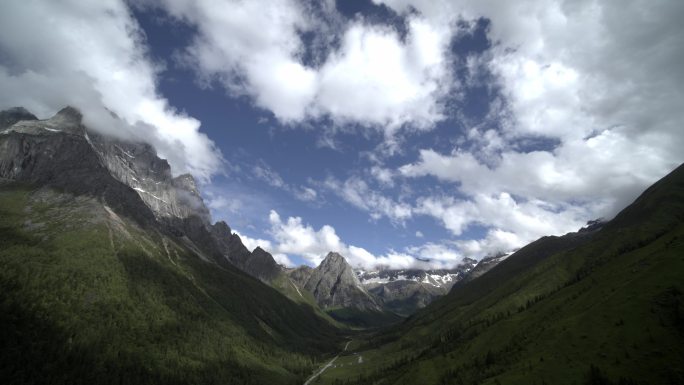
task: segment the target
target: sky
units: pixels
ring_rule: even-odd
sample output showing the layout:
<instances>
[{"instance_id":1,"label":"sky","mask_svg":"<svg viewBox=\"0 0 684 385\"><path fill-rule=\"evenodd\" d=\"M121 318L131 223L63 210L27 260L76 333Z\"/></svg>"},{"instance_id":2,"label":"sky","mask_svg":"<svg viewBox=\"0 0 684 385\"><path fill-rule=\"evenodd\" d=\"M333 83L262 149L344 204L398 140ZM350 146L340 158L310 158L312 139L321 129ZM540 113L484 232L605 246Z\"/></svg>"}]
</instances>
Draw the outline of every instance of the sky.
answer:
<instances>
[{"instance_id":1,"label":"sky","mask_svg":"<svg viewBox=\"0 0 684 385\"><path fill-rule=\"evenodd\" d=\"M59 1L11 0L0 3L0 109L22 105L43 119L69 104L82 110L87 126L118 137L151 143L177 174L194 174L214 220L225 220L250 249L260 245L286 266L319 264L328 251L339 251L354 267L446 268L458 265L465 257L480 258L517 249L544 235L558 235L577 230L595 218L610 219L647 187L684 161L684 27L684 1L574 1L304 0L147 0Z\"/></svg>"}]
</instances>

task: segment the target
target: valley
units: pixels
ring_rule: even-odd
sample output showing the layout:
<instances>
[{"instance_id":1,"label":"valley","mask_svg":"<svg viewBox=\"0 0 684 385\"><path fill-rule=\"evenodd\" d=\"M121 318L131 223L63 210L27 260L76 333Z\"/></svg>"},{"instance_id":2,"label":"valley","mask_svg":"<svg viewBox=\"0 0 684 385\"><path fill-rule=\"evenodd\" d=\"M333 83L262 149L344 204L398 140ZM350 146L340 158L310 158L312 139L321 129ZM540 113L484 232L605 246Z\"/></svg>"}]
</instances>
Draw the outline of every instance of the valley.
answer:
<instances>
[{"instance_id":1,"label":"valley","mask_svg":"<svg viewBox=\"0 0 684 385\"><path fill-rule=\"evenodd\" d=\"M610 221L593 223L577 232L542 238L514 252L464 262L450 270L355 270L341 254L331 250L317 267L287 268L276 263L272 255L258 246L251 252L225 222L213 223L192 175L172 177L167 163L148 146L99 136L83 125L79 111L67 107L49 120L39 120L22 108L2 112L0 139L0 333L6 347L0 357L1 377L12 383L39 383L46 377L56 384L132 383L313 384L506 384L510 383L597 384L677 384L684 381L683 363L684 309L684 165L659 181Z\"/></svg>"}]
</instances>

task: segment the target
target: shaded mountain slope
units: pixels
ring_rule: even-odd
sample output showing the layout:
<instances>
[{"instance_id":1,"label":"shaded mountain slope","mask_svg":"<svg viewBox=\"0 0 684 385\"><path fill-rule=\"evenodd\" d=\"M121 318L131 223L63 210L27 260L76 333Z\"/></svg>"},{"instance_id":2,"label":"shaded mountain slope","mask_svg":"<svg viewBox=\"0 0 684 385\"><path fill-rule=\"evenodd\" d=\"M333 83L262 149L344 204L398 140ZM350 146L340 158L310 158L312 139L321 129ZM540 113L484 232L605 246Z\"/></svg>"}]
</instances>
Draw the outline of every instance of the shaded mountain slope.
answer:
<instances>
[{"instance_id":1,"label":"shaded mountain slope","mask_svg":"<svg viewBox=\"0 0 684 385\"><path fill-rule=\"evenodd\" d=\"M322 353L335 349L336 330L306 306L296 305L276 291L230 266L224 267L203 261L177 241L159 233L145 230L93 198L56 192L52 190L2 186L0 194L0 209L2 220L0 228L0 281L2 304L0 320L4 344L0 377L15 383L39 383L41 378L62 378L65 383L94 383L143 382L184 383L210 379L239 383L296 383L312 369L313 360Z\"/></svg>"}]
</instances>

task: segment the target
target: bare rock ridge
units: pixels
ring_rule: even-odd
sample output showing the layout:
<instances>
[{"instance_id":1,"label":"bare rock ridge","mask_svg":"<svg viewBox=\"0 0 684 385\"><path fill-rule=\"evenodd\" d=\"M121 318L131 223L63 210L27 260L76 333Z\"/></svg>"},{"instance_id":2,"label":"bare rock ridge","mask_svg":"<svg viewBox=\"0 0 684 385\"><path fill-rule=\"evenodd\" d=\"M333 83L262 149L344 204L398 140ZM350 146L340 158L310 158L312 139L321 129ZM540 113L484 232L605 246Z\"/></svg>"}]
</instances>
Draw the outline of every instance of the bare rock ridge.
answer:
<instances>
[{"instance_id":1,"label":"bare rock ridge","mask_svg":"<svg viewBox=\"0 0 684 385\"><path fill-rule=\"evenodd\" d=\"M318 304L324 309L345 308L353 307L361 310L374 311L382 311L381 307L366 290L361 284L353 269L341 255L335 252L330 252L325 258L320 265L313 269L307 268L296 269L290 272L290 278L312 293Z\"/></svg>"},{"instance_id":2,"label":"bare rock ridge","mask_svg":"<svg viewBox=\"0 0 684 385\"><path fill-rule=\"evenodd\" d=\"M65 107L50 119L40 120L23 108L18 107L0 112L0 180L26 183L56 188L77 195L85 194L97 197L120 214L133 218L142 226L157 224L163 229L184 241L189 242L205 256L220 264L229 263L262 280L269 279L280 267L267 252L259 250L253 261L252 255L225 223L212 225L209 210L205 206L193 177L188 174L173 177L168 161L158 157L153 147L148 144L125 141L100 134L83 126L81 113L73 107Z\"/></svg>"},{"instance_id":3,"label":"bare rock ridge","mask_svg":"<svg viewBox=\"0 0 684 385\"><path fill-rule=\"evenodd\" d=\"M7 128L20 121L24 121L37 120L37 117L22 107L15 107L4 111L0 111L0 130Z\"/></svg>"},{"instance_id":4,"label":"bare rock ridge","mask_svg":"<svg viewBox=\"0 0 684 385\"><path fill-rule=\"evenodd\" d=\"M247 249L242 242L239 236L231 231L230 227L224 221L219 221L210 227L210 230L216 240L223 255L234 265L251 275L267 283L271 282L274 279L283 271L282 267L276 263L271 254L258 247L252 253Z\"/></svg>"}]
</instances>

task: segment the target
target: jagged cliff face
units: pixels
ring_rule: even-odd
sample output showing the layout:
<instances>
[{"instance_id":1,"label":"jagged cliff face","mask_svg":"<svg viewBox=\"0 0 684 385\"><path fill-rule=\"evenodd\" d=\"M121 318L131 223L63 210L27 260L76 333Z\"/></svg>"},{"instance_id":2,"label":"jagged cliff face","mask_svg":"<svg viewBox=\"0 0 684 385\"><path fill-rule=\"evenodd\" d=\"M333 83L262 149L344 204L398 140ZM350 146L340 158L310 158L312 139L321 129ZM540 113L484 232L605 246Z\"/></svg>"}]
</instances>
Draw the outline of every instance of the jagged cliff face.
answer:
<instances>
[{"instance_id":1,"label":"jagged cliff face","mask_svg":"<svg viewBox=\"0 0 684 385\"><path fill-rule=\"evenodd\" d=\"M252 253L247 249L242 242L239 236L231 231L230 227L224 221L219 221L210 227L211 233L218 242L220 248L224 256L234 265L251 275L267 283L269 283L277 277L282 271L282 267L276 263L271 254L258 247Z\"/></svg>"},{"instance_id":2,"label":"jagged cliff face","mask_svg":"<svg viewBox=\"0 0 684 385\"><path fill-rule=\"evenodd\" d=\"M12 109L9 113L3 112L4 122L11 122L19 116L28 117L32 120L18 121L0 130L0 179L5 180L49 186L75 195L89 195L99 198L110 207L124 213L143 226L154 221L153 213L133 190L112 176L109 170L102 165L97 154L87 140L85 134L85 129L80 122L80 114L72 109L64 109L51 119L40 121L22 109Z\"/></svg>"},{"instance_id":3,"label":"jagged cliff face","mask_svg":"<svg viewBox=\"0 0 684 385\"><path fill-rule=\"evenodd\" d=\"M22 148L15 148L11 156L9 146L3 155L4 169L2 177L13 180L22 178L24 173L28 179L43 178L54 169L64 168L62 175L55 175L55 179L74 177L74 170L83 169L85 181L89 181L88 173L98 175L106 171L112 177L133 190L158 219L198 217L208 224L210 219L208 210L202 201L193 177L189 175L183 175L173 178L168 163L159 157L150 145L143 143L127 142L102 135L88 130L82 123L82 115L74 108L68 107L63 109L50 119L38 120L24 108L15 108L1 112L0 119L5 146L12 142L17 146L20 142ZM40 172L31 166L34 162L45 162Z\"/></svg>"},{"instance_id":4,"label":"jagged cliff face","mask_svg":"<svg viewBox=\"0 0 684 385\"><path fill-rule=\"evenodd\" d=\"M122 141L95 133L89 132L88 136L93 146L97 151L103 163L112 173L115 177L135 190L146 204L159 218L187 218L191 216L196 216L202 219L207 225L211 222L209 212L202 200L194 178L188 174L172 177L171 170L167 161L158 157L154 149L148 144Z\"/></svg>"},{"instance_id":5,"label":"jagged cliff face","mask_svg":"<svg viewBox=\"0 0 684 385\"><path fill-rule=\"evenodd\" d=\"M75 194L86 194L102 199L107 205L145 225L157 223L165 230L178 237L205 258L221 263L230 263L267 283L280 272L280 267L267 252L260 249L252 253L244 247L239 237L222 221L212 226L209 211L205 206L193 177L187 174L173 177L168 162L158 157L155 151L149 144L130 142L105 136L87 129L82 123L82 116L78 110L67 106L50 119L40 120L26 110L19 107L0 112L0 180L31 183L53 187Z\"/></svg>"},{"instance_id":6,"label":"jagged cliff face","mask_svg":"<svg viewBox=\"0 0 684 385\"><path fill-rule=\"evenodd\" d=\"M318 304L324 309L337 308L347 308L351 307L363 310L381 311L381 307L369 294L361 284L352 268L340 254L331 251L317 268L311 269L297 269L290 272L290 277L305 289L312 293Z\"/></svg>"}]
</instances>

